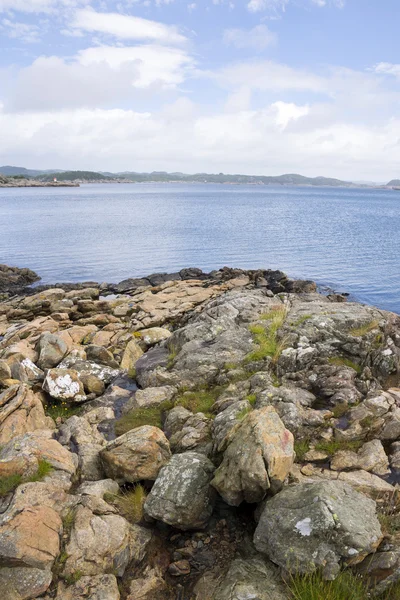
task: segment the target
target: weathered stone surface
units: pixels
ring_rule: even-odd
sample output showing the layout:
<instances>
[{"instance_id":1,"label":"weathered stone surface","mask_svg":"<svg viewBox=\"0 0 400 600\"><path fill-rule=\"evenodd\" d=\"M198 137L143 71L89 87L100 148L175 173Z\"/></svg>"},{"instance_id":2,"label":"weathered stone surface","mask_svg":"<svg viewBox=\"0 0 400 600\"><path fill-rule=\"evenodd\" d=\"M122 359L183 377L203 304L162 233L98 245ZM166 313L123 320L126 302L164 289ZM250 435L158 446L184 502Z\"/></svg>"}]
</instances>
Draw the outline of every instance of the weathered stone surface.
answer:
<instances>
[{"instance_id":1,"label":"weathered stone surface","mask_svg":"<svg viewBox=\"0 0 400 600\"><path fill-rule=\"evenodd\" d=\"M78 506L69 542L66 547L68 557L65 566L64 573L68 575L80 570L85 575L99 575L103 573L113 573L119 576L123 575L127 566L131 561L140 562L143 558L151 538L151 532L138 526L130 525L123 517L114 514L96 515L89 509L83 506Z\"/></svg>"},{"instance_id":2,"label":"weathered stone surface","mask_svg":"<svg viewBox=\"0 0 400 600\"><path fill-rule=\"evenodd\" d=\"M210 483L214 469L212 463L203 455L193 452L188 452L174 455L166 466L161 470L147 499L144 508L147 514L156 519L183 530L201 528L205 526L212 512L214 495Z\"/></svg>"},{"instance_id":3,"label":"weathered stone surface","mask_svg":"<svg viewBox=\"0 0 400 600\"><path fill-rule=\"evenodd\" d=\"M176 453L191 451L199 452L208 456L211 454L212 447L211 436L211 420L202 413L198 413L196 414L190 414L186 421L183 423L182 428L170 437L170 445L173 452Z\"/></svg>"},{"instance_id":4,"label":"weathered stone surface","mask_svg":"<svg viewBox=\"0 0 400 600\"><path fill-rule=\"evenodd\" d=\"M133 580L130 584L127 600L166 600L173 597L168 592L168 587L166 583L158 569L147 567L143 576L143 577Z\"/></svg>"},{"instance_id":5,"label":"weathered stone surface","mask_svg":"<svg viewBox=\"0 0 400 600\"><path fill-rule=\"evenodd\" d=\"M23 383L34 384L43 381L44 377L44 372L35 365L29 358L25 358L21 359L18 355L15 355L12 361L10 361L11 373L12 378L20 381Z\"/></svg>"},{"instance_id":6,"label":"weathered stone surface","mask_svg":"<svg viewBox=\"0 0 400 600\"><path fill-rule=\"evenodd\" d=\"M0 360L0 382L9 379L11 379L11 372L10 368L8 364L5 360Z\"/></svg>"},{"instance_id":7,"label":"weathered stone surface","mask_svg":"<svg viewBox=\"0 0 400 600\"><path fill-rule=\"evenodd\" d=\"M71 453L52 437L52 431L44 430L24 434L13 439L0 449L0 461L7 461L17 458L26 460L27 474L32 474L36 472L38 468L38 464L40 460L48 462L54 469L66 472L69 476L75 473L76 467Z\"/></svg>"},{"instance_id":8,"label":"weathered stone surface","mask_svg":"<svg viewBox=\"0 0 400 600\"><path fill-rule=\"evenodd\" d=\"M224 454L223 460L220 466L216 471L212 484L228 504L237 506L244 501L251 503L260 502L264 497L268 489L275 491L280 489L289 472L294 460L293 435L284 426L276 412L272 407L266 407L259 410L253 411L247 415L240 426L236 431Z\"/></svg>"},{"instance_id":9,"label":"weathered stone surface","mask_svg":"<svg viewBox=\"0 0 400 600\"><path fill-rule=\"evenodd\" d=\"M357 492L349 485L339 482L326 481L320 483L295 485L288 487L267 502L260 518L254 537L254 543L257 549L265 554L275 563L293 573L306 573L322 567L327 578L336 577L341 564L357 564L377 548L382 537L374 501Z\"/></svg>"},{"instance_id":10,"label":"weathered stone surface","mask_svg":"<svg viewBox=\"0 0 400 600\"><path fill-rule=\"evenodd\" d=\"M243 559L237 558L232 563L228 572L211 597L210 595L211 600L243 600L247 599L264 600L287 600L287 588L280 579L276 568L270 563L259 558L253 558ZM197 596L196 600L201 600L200 596Z\"/></svg>"},{"instance_id":11,"label":"weathered stone surface","mask_svg":"<svg viewBox=\"0 0 400 600\"><path fill-rule=\"evenodd\" d=\"M20 511L8 511L0 517L0 554L2 566L6 567L10 566L31 567L44 570L51 567L60 550L60 535L62 531L62 520L54 509L44 506L32 506L28 504Z\"/></svg>"},{"instance_id":12,"label":"weathered stone surface","mask_svg":"<svg viewBox=\"0 0 400 600\"><path fill-rule=\"evenodd\" d=\"M373 440L363 445L357 453L349 451L340 451L335 454L331 462L331 469L337 471L350 469L355 470L359 469L379 475L385 475L389 473L389 461L382 444L380 440Z\"/></svg>"},{"instance_id":13,"label":"weathered stone surface","mask_svg":"<svg viewBox=\"0 0 400 600\"><path fill-rule=\"evenodd\" d=\"M61 582L58 587L56 600L121 600L116 577L112 574L103 574L105 575L84 576L76 583L70 586L67 586Z\"/></svg>"},{"instance_id":14,"label":"weathered stone surface","mask_svg":"<svg viewBox=\"0 0 400 600\"><path fill-rule=\"evenodd\" d=\"M56 369L50 369L47 374L43 384L43 389L48 392L51 397L60 400L65 400L77 402L83 402L86 398L83 385L77 372L71 369L58 368Z\"/></svg>"},{"instance_id":15,"label":"weathered stone surface","mask_svg":"<svg viewBox=\"0 0 400 600\"><path fill-rule=\"evenodd\" d=\"M84 480L95 481L103 478L104 474L100 458L100 452L106 446L106 441L102 435L98 432L96 425L91 425L85 417L72 416L59 428L59 442L65 446L67 446L77 454L79 459L79 467L81 475Z\"/></svg>"},{"instance_id":16,"label":"weathered stone surface","mask_svg":"<svg viewBox=\"0 0 400 600\"><path fill-rule=\"evenodd\" d=\"M135 394L135 401L139 407L145 407L162 404L162 402L171 400L176 393L176 389L172 386L162 386L158 387L151 387L141 390L137 390Z\"/></svg>"},{"instance_id":17,"label":"weathered stone surface","mask_svg":"<svg viewBox=\"0 0 400 600\"><path fill-rule=\"evenodd\" d=\"M80 379L84 387L84 391L88 394L95 394L96 396L100 396L104 393L105 389L105 385L103 381L94 375L88 374L90 375L80 375Z\"/></svg>"},{"instance_id":18,"label":"weathered stone surface","mask_svg":"<svg viewBox=\"0 0 400 600\"><path fill-rule=\"evenodd\" d=\"M38 597L48 589L51 583L53 575L50 568L43 569L22 567L10 567L0 568L0 588L4 600L29 600Z\"/></svg>"},{"instance_id":19,"label":"weathered stone surface","mask_svg":"<svg viewBox=\"0 0 400 600\"><path fill-rule=\"evenodd\" d=\"M117 494L119 490L119 486L117 482L116 482L111 479L106 479L92 482L86 481L80 485L77 490L77 494L86 495L91 495L103 498L106 493Z\"/></svg>"},{"instance_id":20,"label":"weathered stone surface","mask_svg":"<svg viewBox=\"0 0 400 600\"><path fill-rule=\"evenodd\" d=\"M35 394L25 385L12 386L0 395L0 445L4 445L14 438L25 433L43 429L54 429L54 423L52 419L46 416L44 410L40 394Z\"/></svg>"},{"instance_id":21,"label":"weathered stone surface","mask_svg":"<svg viewBox=\"0 0 400 600\"><path fill-rule=\"evenodd\" d=\"M70 353L59 365L59 369L70 369L76 372L78 376L89 375L94 375L103 381L106 385L111 383L115 378L121 374L120 370L116 368L112 368L106 365L87 360L83 360L73 353Z\"/></svg>"},{"instance_id":22,"label":"weathered stone surface","mask_svg":"<svg viewBox=\"0 0 400 600\"><path fill-rule=\"evenodd\" d=\"M383 493L394 493L394 487L389 483L380 477L362 470L348 471L333 471L326 469L320 468L310 464L306 464L301 469L299 480L308 482L321 480L340 481L349 484L357 490L373 498L379 497Z\"/></svg>"},{"instance_id":23,"label":"weathered stone surface","mask_svg":"<svg viewBox=\"0 0 400 600\"><path fill-rule=\"evenodd\" d=\"M120 483L128 482L132 483L143 480L155 480L160 470L169 460L171 456L169 444L164 434L160 429L150 426L143 426L130 431L109 443L105 449L101 452L101 457L106 474L111 478L116 480Z\"/></svg>"},{"instance_id":24,"label":"weathered stone surface","mask_svg":"<svg viewBox=\"0 0 400 600\"><path fill-rule=\"evenodd\" d=\"M151 327L153 328L144 329L139 332L142 340L147 347L150 347L154 345L171 337L171 332L167 329L159 327Z\"/></svg>"},{"instance_id":25,"label":"weathered stone surface","mask_svg":"<svg viewBox=\"0 0 400 600\"><path fill-rule=\"evenodd\" d=\"M114 369L118 369L119 366L112 353L103 347L92 344L93 345L89 345L84 349L86 350L87 360L106 365Z\"/></svg>"},{"instance_id":26,"label":"weathered stone surface","mask_svg":"<svg viewBox=\"0 0 400 600\"><path fill-rule=\"evenodd\" d=\"M132 339L127 345L124 352L121 362L121 368L129 372L133 370L137 361L143 354L143 350L136 341L137 340Z\"/></svg>"},{"instance_id":27,"label":"weathered stone surface","mask_svg":"<svg viewBox=\"0 0 400 600\"><path fill-rule=\"evenodd\" d=\"M45 333L40 336L38 346L39 354L38 365L42 370L54 368L61 362L68 351L68 347L65 341L57 335L49 333Z\"/></svg>"}]
</instances>

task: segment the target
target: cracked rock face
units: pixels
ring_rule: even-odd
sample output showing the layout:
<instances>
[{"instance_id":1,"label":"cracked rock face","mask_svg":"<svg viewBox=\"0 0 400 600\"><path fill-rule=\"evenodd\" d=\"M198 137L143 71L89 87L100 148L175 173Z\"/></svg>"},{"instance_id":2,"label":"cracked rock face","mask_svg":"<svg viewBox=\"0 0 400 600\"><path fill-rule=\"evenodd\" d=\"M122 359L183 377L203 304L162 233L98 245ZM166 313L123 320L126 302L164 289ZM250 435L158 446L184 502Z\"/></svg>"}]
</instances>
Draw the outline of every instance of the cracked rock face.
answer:
<instances>
[{"instance_id":1,"label":"cracked rock face","mask_svg":"<svg viewBox=\"0 0 400 600\"><path fill-rule=\"evenodd\" d=\"M214 493L210 483L214 469L213 465L204 455L194 452L188 452L174 455L169 462L160 472L144 506L145 512L151 517L183 530L203 528L211 515L213 508Z\"/></svg>"},{"instance_id":2,"label":"cracked rock face","mask_svg":"<svg viewBox=\"0 0 400 600\"><path fill-rule=\"evenodd\" d=\"M284 426L274 408L269 406L249 413L235 433L230 443L225 451L222 463L216 471L212 484L227 503L236 507L243 501L253 503L262 501L267 491L271 488L276 492L280 489L292 466L294 459L293 435Z\"/></svg>"},{"instance_id":3,"label":"cracked rock face","mask_svg":"<svg viewBox=\"0 0 400 600\"><path fill-rule=\"evenodd\" d=\"M375 551L382 538L381 528L377 518L375 502L356 491L348 485L337 481L327 481L322 483L300 484L288 487L266 503L254 536L255 547L278 565L292 573L307 573L322 567L326 578L335 578L340 568L340 564L358 564L369 554Z\"/></svg>"}]
</instances>

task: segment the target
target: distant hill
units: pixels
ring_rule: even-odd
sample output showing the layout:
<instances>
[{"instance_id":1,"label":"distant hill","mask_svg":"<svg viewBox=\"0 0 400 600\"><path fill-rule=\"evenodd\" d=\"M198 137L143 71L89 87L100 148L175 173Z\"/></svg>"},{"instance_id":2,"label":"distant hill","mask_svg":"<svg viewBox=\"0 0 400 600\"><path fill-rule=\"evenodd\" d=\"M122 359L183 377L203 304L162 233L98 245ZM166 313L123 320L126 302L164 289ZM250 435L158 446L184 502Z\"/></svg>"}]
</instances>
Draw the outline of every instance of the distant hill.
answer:
<instances>
[{"instance_id":1,"label":"distant hill","mask_svg":"<svg viewBox=\"0 0 400 600\"><path fill-rule=\"evenodd\" d=\"M20 175L27 177L33 177L41 181L51 181L55 177L60 181L96 181L107 180L112 181L116 179L140 183L151 182L177 182L188 183L192 182L205 183L269 185L294 186L298 185L311 186L359 187L363 185L333 178L321 177L307 177L297 174L287 174L276 176L259 176L221 173L215 174L204 173L186 174L179 172L170 173L162 171L156 171L149 173L127 171L115 173L109 172L77 171L65 170L32 170L21 167L3 166L0 170L0 174L9 176ZM391 183L387 185L400 185L400 181Z\"/></svg>"},{"instance_id":2,"label":"distant hill","mask_svg":"<svg viewBox=\"0 0 400 600\"><path fill-rule=\"evenodd\" d=\"M400 179L393 179L395 180L391 180L387 185L388 186L400 187Z\"/></svg>"},{"instance_id":3,"label":"distant hill","mask_svg":"<svg viewBox=\"0 0 400 600\"><path fill-rule=\"evenodd\" d=\"M33 177L37 175L41 174L45 171L36 170L32 170L21 167L9 166L0 166L0 174L7 176L22 175L26 177Z\"/></svg>"},{"instance_id":4,"label":"distant hill","mask_svg":"<svg viewBox=\"0 0 400 600\"><path fill-rule=\"evenodd\" d=\"M149 173L124 172L114 174L114 177L122 177L137 182L169 182L173 181L184 182L215 183L248 184L275 185L297 185L320 186L341 186L350 187L354 185L353 183L332 178L319 177L311 178L296 174L287 174L279 176L253 176L236 174L232 175L220 173L216 174L199 173L191 175L180 173L155 172Z\"/></svg>"},{"instance_id":5,"label":"distant hill","mask_svg":"<svg viewBox=\"0 0 400 600\"><path fill-rule=\"evenodd\" d=\"M65 171L61 172L54 172L43 175L43 174L37 176L36 179L42 181L52 181L55 177L59 181L98 181L107 179L111 179L109 177L97 172L87 171Z\"/></svg>"}]
</instances>

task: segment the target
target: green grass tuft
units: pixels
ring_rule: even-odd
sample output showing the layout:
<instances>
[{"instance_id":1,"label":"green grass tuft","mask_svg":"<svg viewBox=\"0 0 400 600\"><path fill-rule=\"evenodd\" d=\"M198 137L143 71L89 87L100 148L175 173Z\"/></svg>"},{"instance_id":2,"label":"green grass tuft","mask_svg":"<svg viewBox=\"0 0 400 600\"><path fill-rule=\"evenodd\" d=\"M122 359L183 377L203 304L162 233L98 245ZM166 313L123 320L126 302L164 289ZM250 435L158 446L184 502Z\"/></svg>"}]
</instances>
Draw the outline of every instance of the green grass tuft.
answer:
<instances>
[{"instance_id":1,"label":"green grass tuft","mask_svg":"<svg viewBox=\"0 0 400 600\"><path fill-rule=\"evenodd\" d=\"M70 574L62 576L62 577L67 585L68 586L74 585L75 584L81 579L84 574L82 571L78 570Z\"/></svg>"},{"instance_id":2,"label":"green grass tuft","mask_svg":"<svg viewBox=\"0 0 400 600\"><path fill-rule=\"evenodd\" d=\"M119 436L131 430L145 425L149 425L161 428L164 414L174 406L174 401L164 401L159 405L134 409L120 418L115 423L115 431L118 437Z\"/></svg>"},{"instance_id":3,"label":"green grass tuft","mask_svg":"<svg viewBox=\"0 0 400 600\"><path fill-rule=\"evenodd\" d=\"M342 571L334 581L324 581L321 574L317 572L307 575L292 576L288 584L291 596L295 600L366 600L369 596L367 583L361 578L354 575L349 571Z\"/></svg>"},{"instance_id":4,"label":"green grass tuft","mask_svg":"<svg viewBox=\"0 0 400 600\"><path fill-rule=\"evenodd\" d=\"M249 402L251 406L254 406L256 402L257 398L256 394L253 393L246 396L247 401Z\"/></svg>"},{"instance_id":5,"label":"green grass tuft","mask_svg":"<svg viewBox=\"0 0 400 600\"><path fill-rule=\"evenodd\" d=\"M332 408L332 412L335 418L339 418L343 416L349 409L349 407L347 403L341 403Z\"/></svg>"},{"instance_id":6,"label":"green grass tuft","mask_svg":"<svg viewBox=\"0 0 400 600\"><path fill-rule=\"evenodd\" d=\"M378 328L379 326L379 322L375 320L373 320L357 328L354 328L349 331L350 335L357 337L361 337Z\"/></svg>"},{"instance_id":7,"label":"green grass tuft","mask_svg":"<svg viewBox=\"0 0 400 600\"><path fill-rule=\"evenodd\" d=\"M311 319L313 315L307 314L300 317L294 322L291 325L295 327L298 326L302 325L305 322Z\"/></svg>"},{"instance_id":8,"label":"green grass tuft","mask_svg":"<svg viewBox=\"0 0 400 600\"><path fill-rule=\"evenodd\" d=\"M309 451L310 447L310 442L307 438L303 440L299 440L295 441L294 445L294 449L296 454L296 457L298 461L303 461L306 454Z\"/></svg>"},{"instance_id":9,"label":"green grass tuft","mask_svg":"<svg viewBox=\"0 0 400 600\"><path fill-rule=\"evenodd\" d=\"M167 361L167 369L169 370L172 368L178 353L178 348L171 342L167 344L167 345L169 352L168 358Z\"/></svg>"},{"instance_id":10,"label":"green grass tuft","mask_svg":"<svg viewBox=\"0 0 400 600\"><path fill-rule=\"evenodd\" d=\"M333 357L329 359L329 363L336 366L344 366L349 367L356 371L359 376L362 372L362 367L349 359L342 357Z\"/></svg>"},{"instance_id":11,"label":"green grass tuft","mask_svg":"<svg viewBox=\"0 0 400 600\"><path fill-rule=\"evenodd\" d=\"M81 406L75 406L71 405L64 401L60 402L54 401L49 401L45 407L45 411L46 415L50 417L54 420L61 418L65 420L75 415L79 414L81 410Z\"/></svg>"},{"instance_id":12,"label":"green grass tuft","mask_svg":"<svg viewBox=\"0 0 400 600\"><path fill-rule=\"evenodd\" d=\"M119 494L107 494L103 497L107 502L115 506L120 514L131 523L135 524L141 522L143 518L143 508L147 495L146 491L142 485L138 484L132 489Z\"/></svg>"},{"instance_id":13,"label":"green grass tuft","mask_svg":"<svg viewBox=\"0 0 400 600\"><path fill-rule=\"evenodd\" d=\"M337 452L343 450L356 452L364 443L360 440L340 440L334 439L329 441L325 440L319 442L315 445L315 449L319 451L324 452L329 456L333 456Z\"/></svg>"},{"instance_id":14,"label":"green grass tuft","mask_svg":"<svg viewBox=\"0 0 400 600\"><path fill-rule=\"evenodd\" d=\"M186 392L177 398L175 402L175 406L181 406L194 413L204 413L207 417L212 417L212 406L224 390L224 388L222 387L217 386L208 390L203 390L188 392Z\"/></svg>"},{"instance_id":15,"label":"green grass tuft","mask_svg":"<svg viewBox=\"0 0 400 600\"><path fill-rule=\"evenodd\" d=\"M51 472L53 468L47 461L43 460L38 460L38 468L37 472L33 475L29 477L24 477L18 474L13 474L8 476L0 477L0 498L5 496L16 489L20 485L27 483L40 481Z\"/></svg>"},{"instance_id":16,"label":"green grass tuft","mask_svg":"<svg viewBox=\"0 0 400 600\"><path fill-rule=\"evenodd\" d=\"M284 322L286 317L287 312L286 307L280 305L274 308L268 313L261 315L260 319L269 322L265 326L262 324L254 324L249 326L249 330L252 334L257 348L248 354L245 359L245 362L256 362L261 361L268 357L272 359L273 363L277 361L281 353L285 347L286 339L279 340L277 336L277 332Z\"/></svg>"}]
</instances>

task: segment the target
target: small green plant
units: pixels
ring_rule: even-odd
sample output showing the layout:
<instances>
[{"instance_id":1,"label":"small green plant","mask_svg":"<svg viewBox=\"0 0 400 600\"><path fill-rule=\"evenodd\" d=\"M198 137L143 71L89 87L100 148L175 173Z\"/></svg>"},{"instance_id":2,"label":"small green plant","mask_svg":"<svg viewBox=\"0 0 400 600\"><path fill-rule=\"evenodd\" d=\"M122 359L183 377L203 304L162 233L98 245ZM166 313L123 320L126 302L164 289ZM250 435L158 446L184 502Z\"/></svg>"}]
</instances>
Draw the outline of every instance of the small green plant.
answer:
<instances>
[{"instance_id":1,"label":"small green plant","mask_svg":"<svg viewBox=\"0 0 400 600\"><path fill-rule=\"evenodd\" d=\"M231 362L226 362L224 366L224 368L226 371L230 371L234 370L241 367L237 363Z\"/></svg>"},{"instance_id":2,"label":"small green plant","mask_svg":"<svg viewBox=\"0 0 400 600\"><path fill-rule=\"evenodd\" d=\"M0 478L0 498L5 496L16 489L20 485L27 483L35 482L40 481L51 472L53 468L47 461L43 460L39 460L37 472L33 475L28 477L24 477L18 474L13 474L6 476Z\"/></svg>"},{"instance_id":3,"label":"small green plant","mask_svg":"<svg viewBox=\"0 0 400 600\"><path fill-rule=\"evenodd\" d=\"M216 386L214 388L196 391L186 392L178 397L175 402L175 406L181 406L194 413L203 413L208 417L212 416L212 406L224 390L223 387Z\"/></svg>"},{"instance_id":4,"label":"small green plant","mask_svg":"<svg viewBox=\"0 0 400 600\"><path fill-rule=\"evenodd\" d=\"M305 456L309 450L310 448L310 442L307 438L302 440L296 440L294 444L294 448L296 455L297 460L301 462L302 461L303 461Z\"/></svg>"},{"instance_id":5,"label":"small green plant","mask_svg":"<svg viewBox=\"0 0 400 600\"><path fill-rule=\"evenodd\" d=\"M333 439L329 441L327 440L320 441L315 445L315 449L325 453L329 456L333 456L337 452L343 450L356 452L362 446L363 442L360 440L343 440Z\"/></svg>"},{"instance_id":6,"label":"small green plant","mask_svg":"<svg viewBox=\"0 0 400 600\"><path fill-rule=\"evenodd\" d=\"M257 398L256 394L253 393L246 396L246 398L250 405L253 406L255 405Z\"/></svg>"},{"instance_id":7,"label":"small green plant","mask_svg":"<svg viewBox=\"0 0 400 600\"><path fill-rule=\"evenodd\" d=\"M354 328L349 331L350 335L354 336L355 337L361 337L378 328L379 327L379 323L377 320L373 320L357 328Z\"/></svg>"},{"instance_id":8,"label":"small green plant","mask_svg":"<svg viewBox=\"0 0 400 600\"><path fill-rule=\"evenodd\" d=\"M294 322L291 325L295 327L302 325L304 323L312 318L312 315L308 314L307 314L300 317Z\"/></svg>"},{"instance_id":9,"label":"small green plant","mask_svg":"<svg viewBox=\"0 0 400 600\"><path fill-rule=\"evenodd\" d=\"M286 345L286 339L279 340L277 334L279 328L283 325L287 312L285 307L281 305L273 308L270 312L260 316L260 320L268 321L268 325L258 324L249 325L249 330L252 334L257 348L248 354L245 359L245 362L255 362L262 361L269 356L275 364Z\"/></svg>"},{"instance_id":10,"label":"small green plant","mask_svg":"<svg viewBox=\"0 0 400 600\"><path fill-rule=\"evenodd\" d=\"M58 418L67 419L74 415L78 415L81 410L81 406L73 406L64 401L60 402L53 401L49 401L45 407L46 415L50 417L54 420Z\"/></svg>"},{"instance_id":11,"label":"small green plant","mask_svg":"<svg viewBox=\"0 0 400 600\"><path fill-rule=\"evenodd\" d=\"M347 403L341 403L332 408L332 412L335 418L339 418L343 416L349 409L349 407Z\"/></svg>"},{"instance_id":12,"label":"small green plant","mask_svg":"<svg viewBox=\"0 0 400 600\"><path fill-rule=\"evenodd\" d=\"M395 490L384 502L378 504L378 518L380 522L383 534L394 535L400 532L400 497Z\"/></svg>"},{"instance_id":13,"label":"small green plant","mask_svg":"<svg viewBox=\"0 0 400 600\"><path fill-rule=\"evenodd\" d=\"M0 477L0 498L5 496L9 493L15 490L19 485L23 483L23 479L21 475L16 474L12 474L12 475Z\"/></svg>"},{"instance_id":14,"label":"small green plant","mask_svg":"<svg viewBox=\"0 0 400 600\"><path fill-rule=\"evenodd\" d=\"M236 415L236 419L239 421L241 421L245 419L245 417L253 410L249 407L245 407Z\"/></svg>"},{"instance_id":15,"label":"small green plant","mask_svg":"<svg viewBox=\"0 0 400 600\"><path fill-rule=\"evenodd\" d=\"M360 421L360 424L363 428L368 429L373 425L375 421L375 417L372 415L368 415Z\"/></svg>"},{"instance_id":16,"label":"small green plant","mask_svg":"<svg viewBox=\"0 0 400 600\"><path fill-rule=\"evenodd\" d=\"M174 363L178 353L178 348L171 342L167 345L169 352L167 362L167 368L169 371L172 367Z\"/></svg>"},{"instance_id":17,"label":"small green plant","mask_svg":"<svg viewBox=\"0 0 400 600\"><path fill-rule=\"evenodd\" d=\"M143 518L143 509L147 494L145 488L138 483L133 489L125 491L119 494L106 494L104 497L105 500L116 507L120 514L130 522L134 524L139 523Z\"/></svg>"},{"instance_id":18,"label":"small green plant","mask_svg":"<svg viewBox=\"0 0 400 600\"><path fill-rule=\"evenodd\" d=\"M332 357L329 359L329 363L336 366L344 366L349 367L356 371L359 376L362 372L362 367L356 363L349 359L342 357Z\"/></svg>"},{"instance_id":19,"label":"small green plant","mask_svg":"<svg viewBox=\"0 0 400 600\"><path fill-rule=\"evenodd\" d=\"M77 570L70 574L62 576L67 586L69 586L73 585L79 581L82 577L83 576L83 572L79 570Z\"/></svg>"},{"instance_id":20,"label":"small green plant","mask_svg":"<svg viewBox=\"0 0 400 600\"><path fill-rule=\"evenodd\" d=\"M368 597L368 583L360 577L355 576L349 571L342 571L334 581L325 581L319 572L315 572L311 574L292 576L289 581L288 585L291 595L294 600L366 600Z\"/></svg>"},{"instance_id":21,"label":"small green plant","mask_svg":"<svg viewBox=\"0 0 400 600\"><path fill-rule=\"evenodd\" d=\"M134 409L123 416L115 422L115 431L118 436L123 434L131 430L145 425L149 425L161 428L164 414L174 406L174 401L165 401L157 406L143 407Z\"/></svg>"},{"instance_id":22,"label":"small green plant","mask_svg":"<svg viewBox=\"0 0 400 600\"><path fill-rule=\"evenodd\" d=\"M74 523L75 521L75 510L72 509L67 512L62 521L63 525L63 535L69 537L70 534Z\"/></svg>"}]
</instances>

